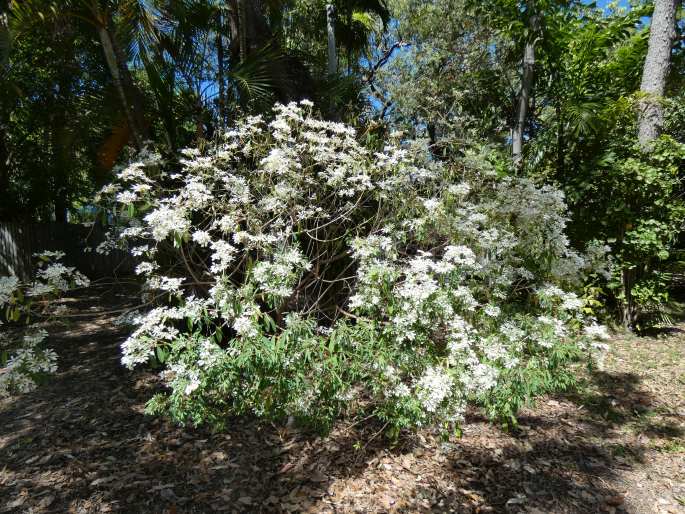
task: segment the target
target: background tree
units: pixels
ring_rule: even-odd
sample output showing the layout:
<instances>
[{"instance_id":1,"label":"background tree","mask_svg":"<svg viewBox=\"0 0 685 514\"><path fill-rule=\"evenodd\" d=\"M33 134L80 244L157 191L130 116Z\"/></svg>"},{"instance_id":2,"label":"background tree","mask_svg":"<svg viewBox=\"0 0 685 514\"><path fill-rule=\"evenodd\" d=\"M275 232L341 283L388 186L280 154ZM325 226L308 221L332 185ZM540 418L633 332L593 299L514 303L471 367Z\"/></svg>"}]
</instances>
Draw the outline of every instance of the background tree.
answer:
<instances>
[{"instance_id":1,"label":"background tree","mask_svg":"<svg viewBox=\"0 0 685 514\"><path fill-rule=\"evenodd\" d=\"M671 59L671 51L676 34L675 29L675 19L678 0L655 0L653 13L649 31L649 40L648 49L644 64L640 90L649 96L640 103L638 130L638 136L640 143L644 146L657 137L663 125L664 112L660 102L666 90L666 81Z\"/></svg>"}]
</instances>

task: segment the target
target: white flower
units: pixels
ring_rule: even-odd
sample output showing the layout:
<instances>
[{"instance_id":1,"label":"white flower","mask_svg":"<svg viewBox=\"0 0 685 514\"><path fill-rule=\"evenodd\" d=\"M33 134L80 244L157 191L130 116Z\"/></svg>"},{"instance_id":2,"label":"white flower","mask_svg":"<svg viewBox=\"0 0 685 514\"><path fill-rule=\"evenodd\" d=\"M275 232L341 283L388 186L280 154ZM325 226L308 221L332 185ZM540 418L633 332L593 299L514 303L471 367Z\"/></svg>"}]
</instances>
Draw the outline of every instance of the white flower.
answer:
<instances>
[{"instance_id":1,"label":"white flower","mask_svg":"<svg viewBox=\"0 0 685 514\"><path fill-rule=\"evenodd\" d=\"M215 226L219 228L223 232L230 232L234 230L238 222L233 216L227 215L223 215L220 219L215 222Z\"/></svg>"},{"instance_id":2,"label":"white flower","mask_svg":"<svg viewBox=\"0 0 685 514\"><path fill-rule=\"evenodd\" d=\"M116 197L117 202L125 204L130 204L136 201L138 197L136 193L132 191L124 191L117 194Z\"/></svg>"},{"instance_id":3,"label":"white flower","mask_svg":"<svg viewBox=\"0 0 685 514\"><path fill-rule=\"evenodd\" d=\"M208 231L198 230L193 232L192 237L193 241L204 247L211 243L211 236Z\"/></svg>"},{"instance_id":4,"label":"white flower","mask_svg":"<svg viewBox=\"0 0 685 514\"><path fill-rule=\"evenodd\" d=\"M26 289L26 295L29 296L43 296L43 295L55 292L55 287L48 283L35 282Z\"/></svg>"},{"instance_id":5,"label":"white flower","mask_svg":"<svg viewBox=\"0 0 685 514\"><path fill-rule=\"evenodd\" d=\"M184 278L174 278L163 276L155 277L148 278L147 284L150 289L155 289L162 290L170 292L177 292L180 290L181 286L185 280Z\"/></svg>"},{"instance_id":6,"label":"white flower","mask_svg":"<svg viewBox=\"0 0 685 514\"><path fill-rule=\"evenodd\" d=\"M197 179L193 178L188 180L186 186L182 192L182 196L186 201L186 205L192 209L200 209L206 205L212 199L212 195L208 187Z\"/></svg>"},{"instance_id":7,"label":"white flower","mask_svg":"<svg viewBox=\"0 0 685 514\"><path fill-rule=\"evenodd\" d=\"M491 304L487 304L483 310L483 311L487 316L495 318L499 316L501 311L499 307L495 305Z\"/></svg>"},{"instance_id":8,"label":"white flower","mask_svg":"<svg viewBox=\"0 0 685 514\"><path fill-rule=\"evenodd\" d=\"M403 383L398 383L392 391L390 395L401 398L403 397L407 397L411 395L411 391L409 387L405 384Z\"/></svg>"},{"instance_id":9,"label":"white flower","mask_svg":"<svg viewBox=\"0 0 685 514\"><path fill-rule=\"evenodd\" d=\"M200 385L199 380L196 379L189 381L184 390L184 394L188 395L192 394L194 391L198 389Z\"/></svg>"},{"instance_id":10,"label":"white flower","mask_svg":"<svg viewBox=\"0 0 685 514\"><path fill-rule=\"evenodd\" d=\"M150 249L149 245L142 245L135 247L131 248L131 255L136 256L140 256L149 251Z\"/></svg>"},{"instance_id":11,"label":"white flower","mask_svg":"<svg viewBox=\"0 0 685 514\"><path fill-rule=\"evenodd\" d=\"M198 364L202 369L210 368L217 364L221 359L223 355L223 351L219 346L208 339L203 339L200 344L200 348Z\"/></svg>"},{"instance_id":12,"label":"white flower","mask_svg":"<svg viewBox=\"0 0 685 514\"><path fill-rule=\"evenodd\" d=\"M8 302L12 296L19 286L19 279L15 276L4 276L0 278L0 306Z\"/></svg>"},{"instance_id":13,"label":"white flower","mask_svg":"<svg viewBox=\"0 0 685 514\"><path fill-rule=\"evenodd\" d=\"M246 315L243 315L235 320L233 324L233 328L239 336L242 336L248 338L255 337L258 333L254 323L250 317Z\"/></svg>"},{"instance_id":14,"label":"white flower","mask_svg":"<svg viewBox=\"0 0 685 514\"><path fill-rule=\"evenodd\" d=\"M552 326L554 333L554 335L559 338L565 337L567 334L567 328L562 320L554 318L547 316L542 315L538 316L537 320L544 325ZM538 341L544 346L551 346L550 341Z\"/></svg>"},{"instance_id":15,"label":"white flower","mask_svg":"<svg viewBox=\"0 0 685 514\"><path fill-rule=\"evenodd\" d=\"M476 263L475 254L471 249L462 245L455 246L451 245L445 248L445 252L443 256L443 260L460 266L469 267L473 267Z\"/></svg>"},{"instance_id":16,"label":"white flower","mask_svg":"<svg viewBox=\"0 0 685 514\"><path fill-rule=\"evenodd\" d=\"M565 310L573 311L577 311L581 309L584 305L584 301L572 293L566 293L563 298L561 308Z\"/></svg>"},{"instance_id":17,"label":"white flower","mask_svg":"<svg viewBox=\"0 0 685 514\"><path fill-rule=\"evenodd\" d=\"M158 267L156 263L150 262L142 262L136 266L135 271L136 274L141 275L141 274L148 275L150 274Z\"/></svg>"},{"instance_id":18,"label":"white flower","mask_svg":"<svg viewBox=\"0 0 685 514\"><path fill-rule=\"evenodd\" d=\"M450 393L454 382L451 376L447 374L443 368L439 367L429 367L417 383L418 396L425 410L430 413L436 412L442 402Z\"/></svg>"},{"instance_id":19,"label":"white flower","mask_svg":"<svg viewBox=\"0 0 685 514\"><path fill-rule=\"evenodd\" d=\"M433 213L434 212L440 207L441 203L442 202L438 199L434 198L430 198L423 201L423 205L429 213Z\"/></svg>"},{"instance_id":20,"label":"white flower","mask_svg":"<svg viewBox=\"0 0 685 514\"><path fill-rule=\"evenodd\" d=\"M605 340L610 338L608 331L606 326L598 324L594 322L584 327L584 334L588 337L594 339L600 339Z\"/></svg>"},{"instance_id":21,"label":"white flower","mask_svg":"<svg viewBox=\"0 0 685 514\"><path fill-rule=\"evenodd\" d=\"M223 240L211 242L211 248L213 252L211 259L213 263L210 269L212 273L218 274L226 270L234 259L237 249L228 242Z\"/></svg>"},{"instance_id":22,"label":"white flower","mask_svg":"<svg viewBox=\"0 0 685 514\"><path fill-rule=\"evenodd\" d=\"M471 189L471 187L468 183L462 182L462 183L454 185L449 186L448 191L452 194L459 196L467 196Z\"/></svg>"},{"instance_id":23,"label":"white flower","mask_svg":"<svg viewBox=\"0 0 685 514\"><path fill-rule=\"evenodd\" d=\"M134 184L132 187L132 191L136 193L144 193L149 191L153 188L148 184Z\"/></svg>"},{"instance_id":24,"label":"white flower","mask_svg":"<svg viewBox=\"0 0 685 514\"><path fill-rule=\"evenodd\" d=\"M478 363L471 368L466 387L474 392L485 392L491 390L497 384L497 380L499 373L497 369L484 363Z\"/></svg>"},{"instance_id":25,"label":"white flower","mask_svg":"<svg viewBox=\"0 0 685 514\"><path fill-rule=\"evenodd\" d=\"M126 238L132 238L141 236L144 232L144 228L140 226L132 226L128 227L121 231L121 237Z\"/></svg>"},{"instance_id":26,"label":"white flower","mask_svg":"<svg viewBox=\"0 0 685 514\"><path fill-rule=\"evenodd\" d=\"M164 205L162 205L144 217L145 220L152 231L153 238L157 241L162 241L171 233L183 233L187 231L190 225L190 221L185 216L185 212L179 209Z\"/></svg>"},{"instance_id":27,"label":"white flower","mask_svg":"<svg viewBox=\"0 0 685 514\"><path fill-rule=\"evenodd\" d=\"M45 250L41 252L34 253L33 256L43 259L54 260L58 260L62 258L66 255L63 251L51 251Z\"/></svg>"}]
</instances>

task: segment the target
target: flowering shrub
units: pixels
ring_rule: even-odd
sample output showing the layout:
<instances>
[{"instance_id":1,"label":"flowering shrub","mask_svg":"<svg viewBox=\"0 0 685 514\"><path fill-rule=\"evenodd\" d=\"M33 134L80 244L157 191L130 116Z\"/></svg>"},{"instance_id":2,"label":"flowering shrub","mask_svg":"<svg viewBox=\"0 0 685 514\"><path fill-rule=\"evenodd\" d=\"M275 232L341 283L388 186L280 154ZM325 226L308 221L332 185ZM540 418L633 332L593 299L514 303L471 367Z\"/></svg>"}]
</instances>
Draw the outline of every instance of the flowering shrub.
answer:
<instances>
[{"instance_id":1,"label":"flowering shrub","mask_svg":"<svg viewBox=\"0 0 685 514\"><path fill-rule=\"evenodd\" d=\"M394 137L382 153L371 153L357 142L353 128L314 118L310 102L276 106L273 122L255 116L244 119L215 146L185 150L178 164L166 163L151 151L119 172L117 180L103 189L99 200L122 222L99 251L121 245L141 259L136 271L145 278L144 297L151 309L126 317L136 327L123 346L123 363L130 368L153 359L164 364L162 376L170 392L150 400L150 412L167 412L180 421L223 423L227 414L248 413L270 418L292 417L324 426L340 415L375 415L394 433L403 428L439 423L448 426L458 423L469 400L485 405L491 415L512 418L520 404L535 394L567 385L570 378L565 364L596 348L606 331L583 316L584 301L572 292L589 273L604 272L604 249L595 245L582 255L568 247L564 198L558 190L516 178L500 179L479 155L467 155L461 166L445 166L431 160L424 146Z\"/></svg>"},{"instance_id":2,"label":"flowering shrub","mask_svg":"<svg viewBox=\"0 0 685 514\"><path fill-rule=\"evenodd\" d=\"M23 334L18 340L10 338L5 331L0 334L0 397L32 390L40 378L57 370L57 355L53 350L43 345L49 333L33 321L46 321L50 314L48 301L74 287L87 287L90 281L74 268L66 266L58 261L65 255L61 252L46 251L35 255L39 260L35 279L32 283L23 283L15 276L0 276L0 307L4 312L4 317L8 322L21 323L28 325Z\"/></svg>"}]
</instances>

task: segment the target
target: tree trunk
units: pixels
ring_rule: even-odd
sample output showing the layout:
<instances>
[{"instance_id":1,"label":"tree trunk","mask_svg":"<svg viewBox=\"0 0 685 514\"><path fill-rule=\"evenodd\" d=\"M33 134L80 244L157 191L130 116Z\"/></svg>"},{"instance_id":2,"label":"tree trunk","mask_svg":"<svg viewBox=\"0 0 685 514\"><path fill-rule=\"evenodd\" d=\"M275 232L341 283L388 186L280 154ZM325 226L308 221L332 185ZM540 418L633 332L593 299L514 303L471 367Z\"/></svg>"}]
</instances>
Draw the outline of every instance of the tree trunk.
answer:
<instances>
[{"instance_id":1,"label":"tree trunk","mask_svg":"<svg viewBox=\"0 0 685 514\"><path fill-rule=\"evenodd\" d=\"M565 145L564 122L562 113L561 104L557 103L556 107L557 125L557 173L563 182L565 178Z\"/></svg>"},{"instance_id":2,"label":"tree trunk","mask_svg":"<svg viewBox=\"0 0 685 514\"><path fill-rule=\"evenodd\" d=\"M144 143L149 137L144 117L144 109L140 91L135 84L127 64L127 57L122 50L113 34L109 32L111 41L124 90L130 102L133 117L136 124L136 129ZM111 18L108 18L107 24L108 32L113 25Z\"/></svg>"},{"instance_id":3,"label":"tree trunk","mask_svg":"<svg viewBox=\"0 0 685 514\"><path fill-rule=\"evenodd\" d=\"M110 35L106 28L102 25L98 25L97 30L100 41L102 45L106 61L115 87L122 103L129 127L136 145L139 150L143 148L143 138L138 127L122 81L120 69Z\"/></svg>"},{"instance_id":4,"label":"tree trunk","mask_svg":"<svg viewBox=\"0 0 685 514\"><path fill-rule=\"evenodd\" d=\"M239 41L240 63L244 62L247 56L248 51L247 30L248 22L247 17L247 13L245 4L245 0L237 0L238 24L238 29L237 40Z\"/></svg>"},{"instance_id":5,"label":"tree trunk","mask_svg":"<svg viewBox=\"0 0 685 514\"><path fill-rule=\"evenodd\" d=\"M529 23L530 33L524 48L521 87L518 97L517 113L512 132L512 160L515 167L520 168L522 164L523 150L523 140L528 111L529 104L534 82L535 50L534 46L537 29L537 15L532 15Z\"/></svg>"},{"instance_id":6,"label":"tree trunk","mask_svg":"<svg viewBox=\"0 0 685 514\"><path fill-rule=\"evenodd\" d=\"M337 74L338 65L334 25L335 17L335 7L331 4L326 4L328 46L328 73L331 77Z\"/></svg>"},{"instance_id":7,"label":"tree trunk","mask_svg":"<svg viewBox=\"0 0 685 514\"><path fill-rule=\"evenodd\" d=\"M6 194L9 188L9 153L7 143L7 133L4 124L4 120L0 120L0 190Z\"/></svg>"},{"instance_id":8,"label":"tree trunk","mask_svg":"<svg viewBox=\"0 0 685 514\"><path fill-rule=\"evenodd\" d=\"M623 298L621 306L621 320L626 330L631 331L633 330L637 316L636 308L634 300L632 296L632 289L636 280L636 276L637 274L635 269L623 269L621 278L624 298Z\"/></svg>"},{"instance_id":9,"label":"tree trunk","mask_svg":"<svg viewBox=\"0 0 685 514\"><path fill-rule=\"evenodd\" d=\"M276 96L279 101L285 103L302 98L311 97L311 85L308 70L298 59L280 54L282 50L277 40L275 39L267 20L263 0L232 0L229 4L229 23L231 34L231 43L230 50L232 62L244 62L247 58L255 53L268 47L272 49L276 57L269 60L265 65Z\"/></svg>"},{"instance_id":10,"label":"tree trunk","mask_svg":"<svg viewBox=\"0 0 685 514\"><path fill-rule=\"evenodd\" d=\"M645 147L660 134L664 115L661 100L665 92L667 75L670 63L671 50L675 36L675 17L678 0L655 0L650 29L648 49L644 65L640 89L647 96L640 102L638 120L638 139L642 147Z\"/></svg>"},{"instance_id":11,"label":"tree trunk","mask_svg":"<svg viewBox=\"0 0 685 514\"><path fill-rule=\"evenodd\" d=\"M9 188L9 151L7 143L7 137L8 137L6 124L9 118L9 107L7 104L6 91L4 87L0 87L0 91L2 98L0 98L0 191L7 193ZM0 86L5 79L8 69L9 53L9 45L10 41L8 23L9 0L0 0L0 72L4 76L0 81ZM5 208L0 208L0 220L4 217Z\"/></svg>"},{"instance_id":12,"label":"tree trunk","mask_svg":"<svg viewBox=\"0 0 685 514\"><path fill-rule=\"evenodd\" d=\"M0 67L4 68L6 66L9 59L10 45L9 22L8 18L9 8L9 0L0 0Z\"/></svg>"},{"instance_id":13,"label":"tree trunk","mask_svg":"<svg viewBox=\"0 0 685 514\"><path fill-rule=\"evenodd\" d=\"M219 125L222 130L225 126L226 120L226 106L225 89L224 66L223 28L223 18L220 10L217 14L216 42L217 52L217 79L219 86L219 99L218 103L219 119Z\"/></svg>"}]
</instances>

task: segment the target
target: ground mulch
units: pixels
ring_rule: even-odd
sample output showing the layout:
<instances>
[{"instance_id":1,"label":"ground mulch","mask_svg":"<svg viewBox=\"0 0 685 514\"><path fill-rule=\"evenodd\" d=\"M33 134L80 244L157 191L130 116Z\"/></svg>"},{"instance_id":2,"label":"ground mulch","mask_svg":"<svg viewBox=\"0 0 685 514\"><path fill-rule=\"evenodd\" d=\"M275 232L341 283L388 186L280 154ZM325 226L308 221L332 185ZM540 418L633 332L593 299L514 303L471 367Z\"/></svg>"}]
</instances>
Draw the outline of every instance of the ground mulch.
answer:
<instances>
[{"instance_id":1,"label":"ground mulch","mask_svg":"<svg viewBox=\"0 0 685 514\"><path fill-rule=\"evenodd\" d=\"M112 323L116 308L126 304L126 294L104 291L65 299L69 314L79 315L54 328L51 343L61 356L59 374L31 394L0 401L0 512L34 513L168 513L243 512L382 513L388 512L523 513L685 513L685 324L657 336L615 338L602 370L586 374L587 386L563 397L545 398L522 413L519 430L506 432L473 412L469 416L461 438L445 441L428 431L389 444L373 425L341 423L326 438L242 419L233 420L225 433L176 426L166 420L143 415L145 401L161 386L153 370L128 371L119 364L119 348L126 332Z\"/></svg>"}]
</instances>

